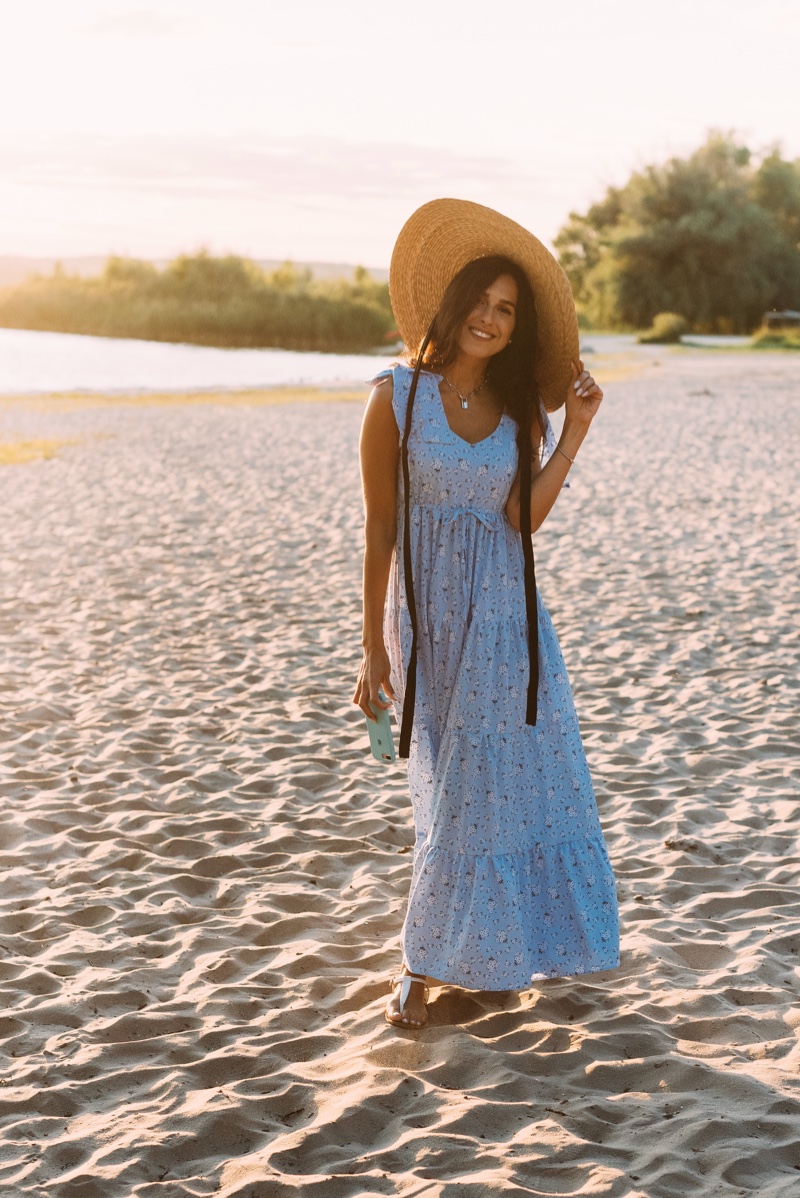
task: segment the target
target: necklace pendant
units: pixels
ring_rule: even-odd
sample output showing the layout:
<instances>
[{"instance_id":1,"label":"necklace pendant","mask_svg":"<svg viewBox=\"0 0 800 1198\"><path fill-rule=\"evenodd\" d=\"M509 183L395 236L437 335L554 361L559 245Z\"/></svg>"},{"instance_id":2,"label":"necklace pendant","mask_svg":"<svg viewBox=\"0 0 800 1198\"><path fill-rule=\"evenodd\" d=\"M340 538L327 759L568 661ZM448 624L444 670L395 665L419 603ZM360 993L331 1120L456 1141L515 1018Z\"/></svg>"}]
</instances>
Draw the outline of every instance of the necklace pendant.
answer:
<instances>
[{"instance_id":1,"label":"necklace pendant","mask_svg":"<svg viewBox=\"0 0 800 1198\"><path fill-rule=\"evenodd\" d=\"M465 397L461 397L461 405L462 409L468 409L468 401Z\"/></svg>"}]
</instances>

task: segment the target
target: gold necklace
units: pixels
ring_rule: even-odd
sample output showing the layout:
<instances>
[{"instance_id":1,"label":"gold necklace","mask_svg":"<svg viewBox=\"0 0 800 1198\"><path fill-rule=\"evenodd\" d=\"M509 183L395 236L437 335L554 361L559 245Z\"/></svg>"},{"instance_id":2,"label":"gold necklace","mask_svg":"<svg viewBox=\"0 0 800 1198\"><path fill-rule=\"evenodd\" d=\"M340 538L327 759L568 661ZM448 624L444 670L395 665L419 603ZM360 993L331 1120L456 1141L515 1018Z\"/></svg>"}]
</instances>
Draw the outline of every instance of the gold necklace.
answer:
<instances>
[{"instance_id":1,"label":"gold necklace","mask_svg":"<svg viewBox=\"0 0 800 1198\"><path fill-rule=\"evenodd\" d=\"M467 395L462 395L446 376L441 375L445 382L458 396L461 402L462 409L468 409L469 400L473 398L477 393L483 389L488 378L485 376L480 384L472 391Z\"/></svg>"}]
</instances>

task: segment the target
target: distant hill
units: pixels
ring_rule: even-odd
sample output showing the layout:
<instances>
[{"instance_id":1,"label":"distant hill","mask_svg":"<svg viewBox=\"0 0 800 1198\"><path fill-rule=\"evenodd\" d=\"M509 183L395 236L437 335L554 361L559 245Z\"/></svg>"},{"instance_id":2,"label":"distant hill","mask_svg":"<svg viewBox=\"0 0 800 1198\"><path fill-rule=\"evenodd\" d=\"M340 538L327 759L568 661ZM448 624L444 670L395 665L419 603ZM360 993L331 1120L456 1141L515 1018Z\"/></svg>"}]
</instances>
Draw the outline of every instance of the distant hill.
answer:
<instances>
[{"instance_id":1,"label":"distant hill","mask_svg":"<svg viewBox=\"0 0 800 1198\"><path fill-rule=\"evenodd\" d=\"M108 256L43 257L23 256L0 256L0 287L14 286L34 274L50 275L59 260L67 273L84 277L99 276L102 272ZM314 278L323 279L351 278L356 268L355 264L300 262L293 262L294 267L310 269ZM388 279L388 268L367 268L370 275L376 282L385 283ZM254 259L265 272L273 271L283 264L283 260ZM166 267L171 259L149 259L159 269Z\"/></svg>"}]
</instances>

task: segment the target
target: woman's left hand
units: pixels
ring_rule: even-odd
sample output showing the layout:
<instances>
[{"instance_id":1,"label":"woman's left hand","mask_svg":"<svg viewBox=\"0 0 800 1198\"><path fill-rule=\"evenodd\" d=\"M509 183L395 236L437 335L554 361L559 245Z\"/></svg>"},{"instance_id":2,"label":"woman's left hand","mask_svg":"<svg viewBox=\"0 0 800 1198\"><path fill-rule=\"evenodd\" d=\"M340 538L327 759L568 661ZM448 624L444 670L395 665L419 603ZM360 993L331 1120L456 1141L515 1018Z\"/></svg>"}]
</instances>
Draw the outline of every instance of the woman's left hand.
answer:
<instances>
[{"instance_id":1,"label":"woman's left hand","mask_svg":"<svg viewBox=\"0 0 800 1198\"><path fill-rule=\"evenodd\" d=\"M584 369L583 361L579 360L577 364L573 361L572 366L572 377L566 399L565 410L565 418L571 423L587 428L598 411L604 394L589 372Z\"/></svg>"}]
</instances>

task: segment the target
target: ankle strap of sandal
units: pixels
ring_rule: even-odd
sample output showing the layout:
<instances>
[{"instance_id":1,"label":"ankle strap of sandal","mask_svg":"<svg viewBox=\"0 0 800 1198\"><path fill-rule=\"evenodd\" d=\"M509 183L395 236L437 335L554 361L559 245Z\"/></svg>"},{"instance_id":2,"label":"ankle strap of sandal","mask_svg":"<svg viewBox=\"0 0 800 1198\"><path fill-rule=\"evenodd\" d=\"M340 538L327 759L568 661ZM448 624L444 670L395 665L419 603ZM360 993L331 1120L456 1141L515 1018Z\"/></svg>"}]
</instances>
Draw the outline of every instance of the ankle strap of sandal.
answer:
<instances>
[{"instance_id":1,"label":"ankle strap of sandal","mask_svg":"<svg viewBox=\"0 0 800 1198\"><path fill-rule=\"evenodd\" d=\"M424 975L408 974L402 974L392 980L392 985L400 984L400 995L398 1007L399 1013L402 1014L409 994L412 982L417 981L426 984L426 979Z\"/></svg>"}]
</instances>

